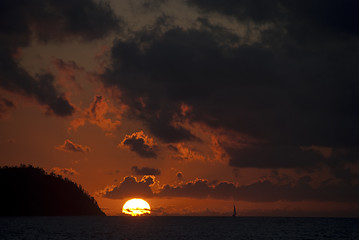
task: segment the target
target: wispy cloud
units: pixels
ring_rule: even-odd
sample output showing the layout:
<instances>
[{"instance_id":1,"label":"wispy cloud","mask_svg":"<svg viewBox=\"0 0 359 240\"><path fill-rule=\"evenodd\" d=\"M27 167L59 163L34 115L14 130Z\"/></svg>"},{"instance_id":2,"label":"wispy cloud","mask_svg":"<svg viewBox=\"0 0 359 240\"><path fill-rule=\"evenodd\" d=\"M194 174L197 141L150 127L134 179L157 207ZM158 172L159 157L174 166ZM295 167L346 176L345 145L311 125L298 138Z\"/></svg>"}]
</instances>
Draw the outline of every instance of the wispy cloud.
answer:
<instances>
[{"instance_id":1,"label":"wispy cloud","mask_svg":"<svg viewBox=\"0 0 359 240\"><path fill-rule=\"evenodd\" d=\"M80 117L76 118L70 122L69 131L76 131L80 126L84 126L87 122L91 124L95 125L99 127L107 133L110 134L118 128L121 124L122 113L125 110L121 108L119 109L115 107L103 96L98 95L95 96L93 101L88 108L83 111Z\"/></svg>"},{"instance_id":2,"label":"wispy cloud","mask_svg":"<svg viewBox=\"0 0 359 240\"><path fill-rule=\"evenodd\" d=\"M60 150L58 151L71 152L76 152L85 153L91 151L91 148L87 146L83 145L77 144L68 139L66 139L63 144L55 147L55 149Z\"/></svg>"}]
</instances>

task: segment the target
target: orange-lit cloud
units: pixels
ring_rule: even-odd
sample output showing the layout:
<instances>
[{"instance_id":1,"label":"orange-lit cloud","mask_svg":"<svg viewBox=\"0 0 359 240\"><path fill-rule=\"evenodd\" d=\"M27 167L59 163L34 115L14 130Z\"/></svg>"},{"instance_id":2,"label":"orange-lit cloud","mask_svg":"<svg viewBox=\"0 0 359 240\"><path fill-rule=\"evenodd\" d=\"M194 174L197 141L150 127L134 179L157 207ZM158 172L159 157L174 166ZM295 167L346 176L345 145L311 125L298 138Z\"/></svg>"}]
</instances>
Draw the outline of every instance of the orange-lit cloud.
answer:
<instances>
[{"instance_id":1,"label":"orange-lit cloud","mask_svg":"<svg viewBox=\"0 0 359 240\"><path fill-rule=\"evenodd\" d=\"M126 135L122 142L117 146L122 147L120 148L127 147L132 151L135 152L142 157L147 158L156 158L157 156L157 146L154 141L153 138L151 138L146 135L145 135L143 131L139 131L134 133L130 135Z\"/></svg>"},{"instance_id":2,"label":"orange-lit cloud","mask_svg":"<svg viewBox=\"0 0 359 240\"><path fill-rule=\"evenodd\" d=\"M228 162L228 156L226 152L222 146L220 144L218 137L217 137L213 135L211 137L211 147L210 147L212 151L214 156L214 160L221 162Z\"/></svg>"},{"instance_id":3,"label":"orange-lit cloud","mask_svg":"<svg viewBox=\"0 0 359 240\"><path fill-rule=\"evenodd\" d=\"M50 171L58 175L68 176L79 175L79 173L75 170L71 168L63 168L55 167L50 170Z\"/></svg>"},{"instance_id":4,"label":"orange-lit cloud","mask_svg":"<svg viewBox=\"0 0 359 240\"><path fill-rule=\"evenodd\" d=\"M71 152L76 152L85 153L90 151L91 150L90 147L83 145L77 144L68 139L66 139L63 144L55 147L55 149L60 150L58 151Z\"/></svg>"},{"instance_id":5,"label":"orange-lit cloud","mask_svg":"<svg viewBox=\"0 0 359 240\"><path fill-rule=\"evenodd\" d=\"M192 149L188 147L186 147L184 143L176 143L178 144L173 144L169 145L169 149L173 151L174 153L172 157L177 160L182 161L205 161L209 159L205 157L205 156L201 154L194 149Z\"/></svg>"},{"instance_id":6,"label":"orange-lit cloud","mask_svg":"<svg viewBox=\"0 0 359 240\"><path fill-rule=\"evenodd\" d=\"M192 111L192 107L183 103L183 105L182 103L180 107L181 111L181 113L184 117L185 116L190 112Z\"/></svg>"},{"instance_id":7,"label":"orange-lit cloud","mask_svg":"<svg viewBox=\"0 0 359 240\"><path fill-rule=\"evenodd\" d=\"M120 121L123 109L118 109L112 105L112 104L102 96L98 95L95 96L93 101L88 108L83 111L81 117L77 118L70 122L69 131L73 130L76 131L80 126L84 126L86 122L88 122L99 127L109 134L117 129L121 125L121 121Z\"/></svg>"}]
</instances>

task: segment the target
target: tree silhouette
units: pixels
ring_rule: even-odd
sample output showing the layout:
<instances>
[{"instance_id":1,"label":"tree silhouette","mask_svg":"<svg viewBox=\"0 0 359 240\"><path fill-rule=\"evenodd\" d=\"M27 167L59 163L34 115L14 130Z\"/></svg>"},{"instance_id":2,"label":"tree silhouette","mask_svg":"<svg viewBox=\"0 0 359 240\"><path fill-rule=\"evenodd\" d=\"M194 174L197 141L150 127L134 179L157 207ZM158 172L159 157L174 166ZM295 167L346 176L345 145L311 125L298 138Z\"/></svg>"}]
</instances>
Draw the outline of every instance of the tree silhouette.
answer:
<instances>
[{"instance_id":1,"label":"tree silhouette","mask_svg":"<svg viewBox=\"0 0 359 240\"><path fill-rule=\"evenodd\" d=\"M84 190L82 186L75 183L68 179L54 173L48 174L41 168L34 167L30 165L26 166L22 164L18 167L10 167L6 166L0 168L0 186L1 192L0 203L0 216L68 216L91 215L100 215L105 216L94 199Z\"/></svg>"}]
</instances>

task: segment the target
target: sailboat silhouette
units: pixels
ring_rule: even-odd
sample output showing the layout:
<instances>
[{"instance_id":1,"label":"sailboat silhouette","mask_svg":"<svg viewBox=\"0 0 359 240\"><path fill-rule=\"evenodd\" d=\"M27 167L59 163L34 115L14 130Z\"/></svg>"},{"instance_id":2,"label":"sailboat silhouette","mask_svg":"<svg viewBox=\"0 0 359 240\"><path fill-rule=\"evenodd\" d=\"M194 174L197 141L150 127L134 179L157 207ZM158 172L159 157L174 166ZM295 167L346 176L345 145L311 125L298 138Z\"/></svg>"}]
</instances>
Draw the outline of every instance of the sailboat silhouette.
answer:
<instances>
[{"instance_id":1,"label":"sailboat silhouette","mask_svg":"<svg viewBox=\"0 0 359 240\"><path fill-rule=\"evenodd\" d=\"M237 212L236 209L235 205L233 203L233 213L232 217L236 217Z\"/></svg>"}]
</instances>

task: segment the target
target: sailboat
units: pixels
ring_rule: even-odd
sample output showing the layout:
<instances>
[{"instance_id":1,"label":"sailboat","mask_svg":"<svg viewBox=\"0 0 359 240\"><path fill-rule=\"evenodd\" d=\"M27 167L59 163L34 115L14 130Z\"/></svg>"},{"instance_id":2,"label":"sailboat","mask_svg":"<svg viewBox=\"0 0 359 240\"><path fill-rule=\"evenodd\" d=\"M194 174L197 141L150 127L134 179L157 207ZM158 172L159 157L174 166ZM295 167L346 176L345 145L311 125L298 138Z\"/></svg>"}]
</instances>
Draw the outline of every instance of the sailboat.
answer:
<instances>
[{"instance_id":1,"label":"sailboat","mask_svg":"<svg viewBox=\"0 0 359 240\"><path fill-rule=\"evenodd\" d=\"M236 213L237 214L235 205L233 203L233 213L232 217L236 217Z\"/></svg>"}]
</instances>

